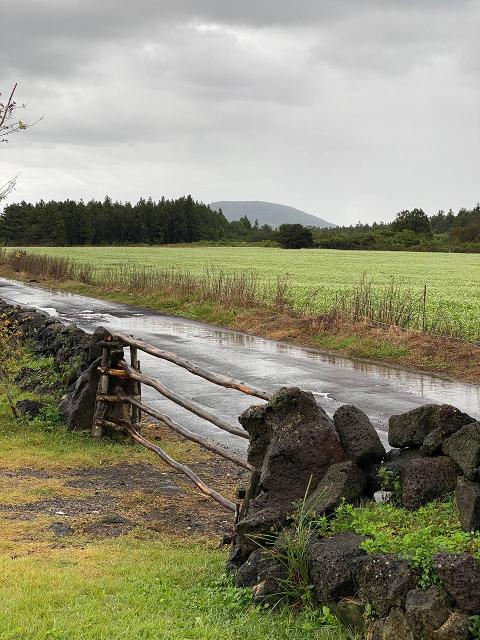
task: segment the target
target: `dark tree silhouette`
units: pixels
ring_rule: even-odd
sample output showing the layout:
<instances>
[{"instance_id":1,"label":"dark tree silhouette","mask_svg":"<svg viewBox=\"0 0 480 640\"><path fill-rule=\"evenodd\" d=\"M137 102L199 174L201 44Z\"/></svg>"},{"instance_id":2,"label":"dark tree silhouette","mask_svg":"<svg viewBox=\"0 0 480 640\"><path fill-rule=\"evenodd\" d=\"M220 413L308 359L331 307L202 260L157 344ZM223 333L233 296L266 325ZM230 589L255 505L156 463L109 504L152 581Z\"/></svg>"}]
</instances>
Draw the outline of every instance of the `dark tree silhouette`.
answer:
<instances>
[{"instance_id":1,"label":"dark tree silhouette","mask_svg":"<svg viewBox=\"0 0 480 640\"><path fill-rule=\"evenodd\" d=\"M282 224L279 228L278 236L281 247L287 249L310 248L314 246L312 231L308 228L300 224Z\"/></svg>"}]
</instances>

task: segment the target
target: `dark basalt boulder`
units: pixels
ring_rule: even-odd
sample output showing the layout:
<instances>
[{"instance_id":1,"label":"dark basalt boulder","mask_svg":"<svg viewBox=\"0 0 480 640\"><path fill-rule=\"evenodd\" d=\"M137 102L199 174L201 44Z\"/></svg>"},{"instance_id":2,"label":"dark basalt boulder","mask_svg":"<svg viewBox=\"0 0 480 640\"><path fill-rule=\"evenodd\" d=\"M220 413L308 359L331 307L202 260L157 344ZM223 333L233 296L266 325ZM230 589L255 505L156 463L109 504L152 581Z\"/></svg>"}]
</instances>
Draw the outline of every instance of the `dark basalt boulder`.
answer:
<instances>
[{"instance_id":1,"label":"dark basalt boulder","mask_svg":"<svg viewBox=\"0 0 480 640\"><path fill-rule=\"evenodd\" d=\"M460 520L463 530L467 532L472 532L480 529L480 485L463 477L458 477L455 493L455 499L459 513Z\"/></svg>"},{"instance_id":2,"label":"dark basalt boulder","mask_svg":"<svg viewBox=\"0 0 480 640\"><path fill-rule=\"evenodd\" d=\"M454 492L458 473L456 466L447 456L439 456L434 458L420 458L412 460L402 468L400 475L401 485L401 502L404 507L411 510L417 509L421 506L433 500L445 497Z\"/></svg>"},{"instance_id":3,"label":"dark basalt boulder","mask_svg":"<svg viewBox=\"0 0 480 640\"><path fill-rule=\"evenodd\" d=\"M360 560L367 554L359 547L366 538L351 532L344 532L329 538L319 539L313 539L308 546L307 555L311 578L316 599L319 604L323 604L331 602L336 602L343 598L355 595L356 591L355 576Z\"/></svg>"},{"instance_id":4,"label":"dark basalt boulder","mask_svg":"<svg viewBox=\"0 0 480 640\"><path fill-rule=\"evenodd\" d=\"M452 596L458 607L462 612L473 614L480 614L480 562L470 554L466 553L449 554L448 552L434 555L433 562L433 569L435 570L448 593Z\"/></svg>"},{"instance_id":5,"label":"dark basalt boulder","mask_svg":"<svg viewBox=\"0 0 480 640\"><path fill-rule=\"evenodd\" d=\"M297 388L283 388L273 396L265 406L265 427L271 434L269 444L264 458L255 498L250 501L248 512L238 523L237 530L242 535L262 534L281 527L294 509L296 503L304 497L308 487L315 488L332 464L346 460L347 456L340 443L332 421L316 403L312 394L304 392Z\"/></svg>"},{"instance_id":6,"label":"dark basalt boulder","mask_svg":"<svg viewBox=\"0 0 480 640\"><path fill-rule=\"evenodd\" d=\"M32 309L28 310L15 316L15 320L18 324L23 335L29 339L36 339L38 334L48 323L48 316L45 314Z\"/></svg>"},{"instance_id":7,"label":"dark basalt boulder","mask_svg":"<svg viewBox=\"0 0 480 640\"><path fill-rule=\"evenodd\" d=\"M378 620L374 625L370 636L371 640L420 640L420 637L414 635L412 630L408 622L405 612L400 608L392 608L387 617L383 619Z\"/></svg>"},{"instance_id":8,"label":"dark basalt boulder","mask_svg":"<svg viewBox=\"0 0 480 640\"><path fill-rule=\"evenodd\" d=\"M355 462L351 461L345 461L331 465L315 490L308 499L306 503L306 509L313 514L319 515L331 513L341 504L343 500L349 503L356 503L364 494L367 482L365 475Z\"/></svg>"},{"instance_id":9,"label":"dark basalt boulder","mask_svg":"<svg viewBox=\"0 0 480 640\"><path fill-rule=\"evenodd\" d=\"M426 437L421 447L423 455L433 455L441 451L442 444L445 439L466 425L470 424L475 421L471 416L450 405L441 405L438 410L437 419L437 427L430 432Z\"/></svg>"},{"instance_id":10,"label":"dark basalt boulder","mask_svg":"<svg viewBox=\"0 0 480 640\"><path fill-rule=\"evenodd\" d=\"M256 588L256 596L257 600L268 596L279 595L285 591L285 587L282 587L281 581L287 578L287 573L286 565L279 560L275 555L264 550L257 549L251 554L246 562L237 570L235 578L236 582L236 586L242 588L247 587Z\"/></svg>"},{"instance_id":11,"label":"dark basalt boulder","mask_svg":"<svg viewBox=\"0 0 480 640\"><path fill-rule=\"evenodd\" d=\"M246 587L253 587L260 581L260 577L262 565L266 564L267 558L264 552L258 549L251 553L247 561L237 570L235 578L236 586L241 588Z\"/></svg>"},{"instance_id":12,"label":"dark basalt boulder","mask_svg":"<svg viewBox=\"0 0 480 640\"><path fill-rule=\"evenodd\" d=\"M425 640L435 640L437 637L436 632L448 619L451 613L448 600L444 591L438 587L433 586L426 590L414 589L408 593L405 604L406 617L415 638L422 638Z\"/></svg>"},{"instance_id":13,"label":"dark basalt boulder","mask_svg":"<svg viewBox=\"0 0 480 640\"><path fill-rule=\"evenodd\" d=\"M272 433L271 429L271 425L267 424L266 417L266 405L253 405L243 412L238 419L241 425L249 433L249 443L247 457L250 464L260 473L266 452L270 443Z\"/></svg>"},{"instance_id":14,"label":"dark basalt boulder","mask_svg":"<svg viewBox=\"0 0 480 640\"><path fill-rule=\"evenodd\" d=\"M422 455L418 449L392 449L387 452L382 466L383 466L389 471L401 476L404 469L414 460L422 458Z\"/></svg>"},{"instance_id":15,"label":"dark basalt boulder","mask_svg":"<svg viewBox=\"0 0 480 640\"><path fill-rule=\"evenodd\" d=\"M479 478L480 460L480 422L473 422L473 423L463 427L444 441L442 447L444 453L457 463L464 475L469 479L474 480Z\"/></svg>"},{"instance_id":16,"label":"dark basalt boulder","mask_svg":"<svg viewBox=\"0 0 480 640\"><path fill-rule=\"evenodd\" d=\"M353 405L345 405L338 408L333 417L334 422L341 444L347 453L360 467L382 461L385 454L385 449L374 427L365 413Z\"/></svg>"},{"instance_id":17,"label":"dark basalt boulder","mask_svg":"<svg viewBox=\"0 0 480 640\"><path fill-rule=\"evenodd\" d=\"M95 360L102 357L103 346L101 343L110 335L107 329L102 326L98 326L90 337L88 348L88 361L91 362Z\"/></svg>"},{"instance_id":18,"label":"dark basalt boulder","mask_svg":"<svg viewBox=\"0 0 480 640\"><path fill-rule=\"evenodd\" d=\"M95 361L87 368L77 380L74 388L61 402L59 406L59 410L63 420L67 427L71 430L80 430L89 429L92 427L99 376L97 369L99 365L99 361Z\"/></svg>"},{"instance_id":19,"label":"dark basalt boulder","mask_svg":"<svg viewBox=\"0 0 480 640\"><path fill-rule=\"evenodd\" d=\"M242 535L236 532L232 540L226 565L226 572L236 576L238 571L248 560L253 553L258 550L258 544L251 537Z\"/></svg>"},{"instance_id":20,"label":"dark basalt boulder","mask_svg":"<svg viewBox=\"0 0 480 640\"><path fill-rule=\"evenodd\" d=\"M260 574L260 581L253 587L254 601L257 604L267 604L274 605L278 603L287 601L288 595L285 583L288 578L288 570L285 564L274 558L270 558L267 566L262 567Z\"/></svg>"},{"instance_id":21,"label":"dark basalt boulder","mask_svg":"<svg viewBox=\"0 0 480 640\"><path fill-rule=\"evenodd\" d=\"M473 422L473 418L449 405L440 405L432 404L423 406L402 414L392 416L389 421L389 444L393 447L404 448L409 447L418 448L425 444L423 454L431 455L440 450L442 442L445 438L457 431L467 424Z\"/></svg>"},{"instance_id":22,"label":"dark basalt boulder","mask_svg":"<svg viewBox=\"0 0 480 640\"><path fill-rule=\"evenodd\" d=\"M42 409L45 405L41 402L36 400L21 400L16 403L15 408L17 412L21 415L25 416L30 419L36 418L40 413Z\"/></svg>"},{"instance_id":23,"label":"dark basalt boulder","mask_svg":"<svg viewBox=\"0 0 480 640\"><path fill-rule=\"evenodd\" d=\"M34 352L42 356L53 356L58 366L66 362L70 365L74 364L75 368L82 363L88 362L88 352L91 339L85 332L74 325L70 325L66 326L57 321L52 321L40 329L35 340Z\"/></svg>"},{"instance_id":24,"label":"dark basalt boulder","mask_svg":"<svg viewBox=\"0 0 480 640\"><path fill-rule=\"evenodd\" d=\"M470 621L468 616L457 611L452 613L448 619L437 631L435 636L436 640L469 640L471 637L469 629L470 627Z\"/></svg>"},{"instance_id":25,"label":"dark basalt boulder","mask_svg":"<svg viewBox=\"0 0 480 640\"><path fill-rule=\"evenodd\" d=\"M355 638L365 638L366 626L365 607L358 599L350 598L344 598L331 609L335 616L348 630L353 632Z\"/></svg>"},{"instance_id":26,"label":"dark basalt boulder","mask_svg":"<svg viewBox=\"0 0 480 640\"><path fill-rule=\"evenodd\" d=\"M60 321L55 321L52 323L47 325L39 332L34 349L34 352L44 356L55 356L63 345L63 343L61 335L65 328L65 327Z\"/></svg>"},{"instance_id":27,"label":"dark basalt boulder","mask_svg":"<svg viewBox=\"0 0 480 640\"><path fill-rule=\"evenodd\" d=\"M392 554L372 554L366 556L359 565L356 575L356 579L358 590L358 595L364 603L370 603L379 617L386 616L392 607L403 607L406 599L407 593L416 587L418 576L417 572L410 566L409 562Z\"/></svg>"},{"instance_id":28,"label":"dark basalt boulder","mask_svg":"<svg viewBox=\"0 0 480 640\"><path fill-rule=\"evenodd\" d=\"M66 425L72 430L90 429L92 425L99 378L98 368L101 361L98 357L93 363L88 360L89 346L97 344L110 334L104 327L98 327L92 339L84 334L86 341L82 341L77 350L78 361L81 372L78 377L74 376L76 381L59 405L59 410ZM109 418L114 422L126 417L128 407L117 402L110 410ZM124 356L124 350L120 348L111 351L111 367L116 368L119 362ZM119 384L127 391L131 388L131 381L120 382L110 378L108 392L113 395L115 386ZM62 334L76 340L77 331L81 331L75 328L76 331L67 331ZM91 353L96 353L95 348Z\"/></svg>"}]
</instances>

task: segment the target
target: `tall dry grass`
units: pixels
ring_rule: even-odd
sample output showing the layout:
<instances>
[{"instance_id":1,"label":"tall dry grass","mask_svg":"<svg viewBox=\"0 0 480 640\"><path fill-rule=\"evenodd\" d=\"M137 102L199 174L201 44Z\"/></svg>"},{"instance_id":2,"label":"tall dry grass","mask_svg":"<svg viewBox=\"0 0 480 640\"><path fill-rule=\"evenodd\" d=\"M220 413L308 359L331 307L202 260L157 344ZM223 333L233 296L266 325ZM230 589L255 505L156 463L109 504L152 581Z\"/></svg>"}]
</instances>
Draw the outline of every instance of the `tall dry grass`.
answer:
<instances>
[{"instance_id":1,"label":"tall dry grass","mask_svg":"<svg viewBox=\"0 0 480 640\"><path fill-rule=\"evenodd\" d=\"M90 264L73 261L71 259L62 257L46 256L20 250L7 252L4 249L0 255L1 262L13 271L25 273L30 276L44 280L54 280L63 282L68 281L78 281L88 284L93 284L93 274L94 268Z\"/></svg>"},{"instance_id":2,"label":"tall dry grass","mask_svg":"<svg viewBox=\"0 0 480 640\"><path fill-rule=\"evenodd\" d=\"M265 309L339 322L369 322L378 326L397 327L408 330L425 331L431 334L465 339L476 342L480 340L480 325L474 326L457 318L451 318L441 304L433 307L425 305L425 292L406 289L393 279L388 285L376 285L364 274L357 285L337 291L333 298L326 295L324 290L311 291L303 303L299 303L287 278L279 278L271 284L263 284L255 271L238 271L232 273L206 268L200 276L195 276L190 272L180 269L131 266L122 266L96 269L94 265L61 257L48 256L31 252L1 250L0 262L11 271L21 272L37 279L63 282L70 281L103 287L109 290L147 296L152 294L197 303L209 303L228 309Z\"/></svg>"}]
</instances>

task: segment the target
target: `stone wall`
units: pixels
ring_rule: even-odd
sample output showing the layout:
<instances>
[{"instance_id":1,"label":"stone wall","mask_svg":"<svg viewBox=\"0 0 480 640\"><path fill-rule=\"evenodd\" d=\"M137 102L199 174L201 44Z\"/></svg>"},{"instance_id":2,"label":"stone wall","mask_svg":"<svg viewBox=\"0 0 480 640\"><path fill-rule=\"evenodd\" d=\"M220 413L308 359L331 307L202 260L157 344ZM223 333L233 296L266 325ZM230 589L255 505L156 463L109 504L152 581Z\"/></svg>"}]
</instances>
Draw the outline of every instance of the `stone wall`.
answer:
<instances>
[{"instance_id":1,"label":"stone wall","mask_svg":"<svg viewBox=\"0 0 480 640\"><path fill-rule=\"evenodd\" d=\"M101 326L91 335L72 324L66 325L49 315L30 307L14 305L0 299L0 314L17 326L20 333L29 344L35 357L52 357L59 373L59 378L54 384L46 383L42 372L36 372L33 368L25 367L17 374L16 381L19 387L27 391L33 391L37 394L57 392L63 395L59 407L64 422L70 430L91 429L98 379L97 367L101 356L101 342L107 333ZM31 413L33 405L23 403L25 409ZM123 351L119 350L114 356L118 359L123 358Z\"/></svg>"},{"instance_id":2,"label":"stone wall","mask_svg":"<svg viewBox=\"0 0 480 640\"><path fill-rule=\"evenodd\" d=\"M369 418L358 408L348 405L340 407L331 419L310 394L295 388L285 388L276 393L267 404L250 408L238 419L250 436L248 458L254 469L243 503L227 568L235 573L237 585L253 587L256 601L277 600L282 594L282 582L286 577L286 564L277 559L286 540L282 532L290 530L295 504L308 494L305 506L314 515L330 514L344 501L359 504L379 497L381 486L378 472L381 466L391 472L387 477L395 478L395 497L403 507L412 511L433 500L444 498L454 492L464 531L480 530L480 424L471 417L448 405L428 405L391 418L389 422L389 443L394 448L386 452ZM469 553L439 553L433 559L433 568L439 578L439 584L424 591L418 587L419 575L406 559L393 555L368 554L360 547L365 538L349 531L330 537L311 536L307 549L310 582L318 605L328 604L350 623L363 624L362 612L366 603L375 611L367 632L371 639L433 639L466 640L469 636L469 616L480 613L480 562ZM271 546L278 553L271 553L265 547Z\"/></svg>"}]
</instances>

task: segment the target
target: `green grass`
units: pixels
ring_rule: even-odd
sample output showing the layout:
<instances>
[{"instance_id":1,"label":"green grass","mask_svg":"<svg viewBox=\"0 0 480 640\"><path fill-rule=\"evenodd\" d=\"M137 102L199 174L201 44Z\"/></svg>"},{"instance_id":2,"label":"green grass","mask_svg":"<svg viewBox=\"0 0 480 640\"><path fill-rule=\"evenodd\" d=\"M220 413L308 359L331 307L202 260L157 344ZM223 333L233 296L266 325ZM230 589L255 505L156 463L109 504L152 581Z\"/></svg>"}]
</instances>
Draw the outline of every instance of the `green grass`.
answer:
<instances>
[{"instance_id":1,"label":"green grass","mask_svg":"<svg viewBox=\"0 0 480 640\"><path fill-rule=\"evenodd\" d=\"M272 613L250 606L248 594L219 581L223 570L224 554L201 545L167 539L132 539L127 537L116 541L93 544L86 548L57 548L15 557L0 554L0 637L4 640L200 640L257 640L275 638L279 640L339 640L345 637L341 632L321 628L320 623L310 611L297 616L287 610Z\"/></svg>"},{"instance_id":2,"label":"green grass","mask_svg":"<svg viewBox=\"0 0 480 640\"><path fill-rule=\"evenodd\" d=\"M227 272L244 271L257 271L261 283L274 283L278 277L287 275L298 307L307 307L320 312L334 300L336 292L351 287L359 281L364 273L377 285L388 285L393 277L398 285L422 296L424 285L427 285L427 309L431 312L436 312L440 306L442 317L453 324L460 323L471 328L477 335L480 310L480 255L466 254L319 250L304 250L290 251L272 248L248 247L211 247L183 246L181 247L35 247L28 250L49 255L61 255L81 261L93 262L100 273L103 268L132 265L165 268L174 267L200 276L207 266Z\"/></svg>"},{"instance_id":3,"label":"green grass","mask_svg":"<svg viewBox=\"0 0 480 640\"><path fill-rule=\"evenodd\" d=\"M408 355L408 347L401 345L397 345L379 340L375 340L366 336L340 336L329 334L324 334L313 337L315 344L323 349L339 351L346 350L351 355L356 357L378 359L394 359Z\"/></svg>"}]
</instances>

